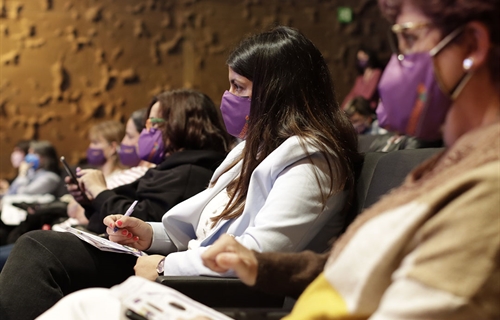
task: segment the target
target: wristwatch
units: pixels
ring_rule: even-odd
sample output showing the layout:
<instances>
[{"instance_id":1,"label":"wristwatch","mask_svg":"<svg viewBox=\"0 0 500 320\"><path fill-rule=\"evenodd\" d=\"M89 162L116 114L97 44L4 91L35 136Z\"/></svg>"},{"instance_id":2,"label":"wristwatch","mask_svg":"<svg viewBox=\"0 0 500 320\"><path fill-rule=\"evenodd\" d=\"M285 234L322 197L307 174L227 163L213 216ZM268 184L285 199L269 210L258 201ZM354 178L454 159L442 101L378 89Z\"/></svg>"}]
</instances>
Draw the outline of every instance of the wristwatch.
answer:
<instances>
[{"instance_id":1,"label":"wristwatch","mask_svg":"<svg viewBox=\"0 0 500 320\"><path fill-rule=\"evenodd\" d=\"M165 258L164 258L160 260L156 268L156 270L159 276L163 276L164 274L164 266Z\"/></svg>"}]
</instances>

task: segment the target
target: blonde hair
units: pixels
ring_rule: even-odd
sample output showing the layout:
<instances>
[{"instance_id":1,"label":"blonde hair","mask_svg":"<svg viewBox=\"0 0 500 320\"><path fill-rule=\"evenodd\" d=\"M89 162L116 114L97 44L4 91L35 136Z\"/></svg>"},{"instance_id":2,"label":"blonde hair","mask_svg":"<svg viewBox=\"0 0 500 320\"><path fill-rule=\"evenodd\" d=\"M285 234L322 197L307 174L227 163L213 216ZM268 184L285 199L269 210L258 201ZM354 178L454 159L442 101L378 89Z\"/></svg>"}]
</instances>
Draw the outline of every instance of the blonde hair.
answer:
<instances>
[{"instance_id":1,"label":"blonde hair","mask_svg":"<svg viewBox=\"0 0 500 320\"><path fill-rule=\"evenodd\" d=\"M93 125L89 130L89 138L92 140L99 140L97 139L102 138L110 144L114 142L119 145L125 134L125 127L122 123L115 120L109 120ZM113 162L115 167L122 167L117 152L114 156Z\"/></svg>"}]
</instances>

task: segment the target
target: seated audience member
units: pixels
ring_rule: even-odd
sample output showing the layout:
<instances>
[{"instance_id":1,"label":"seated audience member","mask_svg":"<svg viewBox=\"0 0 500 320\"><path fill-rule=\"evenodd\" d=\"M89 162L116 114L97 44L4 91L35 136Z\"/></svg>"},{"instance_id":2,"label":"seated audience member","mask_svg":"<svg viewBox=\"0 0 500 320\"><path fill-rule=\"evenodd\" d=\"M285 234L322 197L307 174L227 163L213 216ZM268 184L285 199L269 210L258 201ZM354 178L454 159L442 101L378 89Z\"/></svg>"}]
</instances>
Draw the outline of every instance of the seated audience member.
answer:
<instances>
[{"instance_id":1,"label":"seated audience member","mask_svg":"<svg viewBox=\"0 0 500 320\"><path fill-rule=\"evenodd\" d=\"M144 128L148 112L147 108L143 108L132 113L126 124L125 134L118 149L118 153L121 164L129 168L122 171L121 173L106 179L106 184L109 189L113 189L119 186L131 183L143 176L149 169L156 166L155 164L141 159L138 154L138 143L140 135Z\"/></svg>"},{"instance_id":2,"label":"seated audience member","mask_svg":"<svg viewBox=\"0 0 500 320\"><path fill-rule=\"evenodd\" d=\"M112 179L115 174L120 174L124 167L120 162L118 151L120 143L125 134L125 127L121 122L114 120L108 120L96 124L91 127L89 131L89 137L90 143L86 153L87 164L101 171L106 178L107 179Z\"/></svg>"},{"instance_id":3,"label":"seated audience member","mask_svg":"<svg viewBox=\"0 0 500 320\"><path fill-rule=\"evenodd\" d=\"M0 276L0 318L33 319L66 295L80 289L98 286L108 287L124 280L134 274L153 280L160 274L179 275L217 274L203 266L200 255L223 234L231 234L248 248L260 251L285 251L290 252L303 250L325 224L333 224L338 234L343 227L343 209L354 182L353 166L358 160L356 135L348 119L337 105L328 68L321 54L311 42L296 30L286 27L278 27L244 40L231 54L228 60L230 89L222 96L221 109L228 133L246 139L233 149L215 172L208 189L170 209L163 217L162 223L147 223L133 216L128 217L118 214L108 216L104 220L110 240L146 251L151 255L137 258L130 255L102 252L68 233L37 231L27 233L18 240ZM169 127L168 121L173 115L159 113L156 102L151 111L153 127L147 136L161 136L158 131ZM46 249L39 254L32 254L40 251L40 245ZM176 141L169 141L167 146L174 146ZM184 139L194 132L178 137ZM116 211L125 212L125 206Z\"/></svg>"},{"instance_id":4,"label":"seated audience member","mask_svg":"<svg viewBox=\"0 0 500 320\"><path fill-rule=\"evenodd\" d=\"M66 209L69 216L76 218L79 224L84 224L88 223L83 210L71 196L65 196L49 204L35 205L27 208L28 214L27 219L18 226L2 227L2 234L0 244L5 245L0 251L0 270L1 270L13 246L13 243L23 234L28 231L39 229L46 223L53 223L65 214ZM122 170L117 153L117 147L125 133L123 124L117 121L112 120L102 122L92 126L89 131L89 138L90 142L87 152L87 159L89 164L106 172L106 178L112 178ZM51 183L52 193L59 187L60 181L60 174L58 170L56 174L49 174L55 180ZM49 152L51 166L59 170L59 160L54 150L53 152ZM23 170L23 163L20 167L20 171Z\"/></svg>"},{"instance_id":5,"label":"seated audience member","mask_svg":"<svg viewBox=\"0 0 500 320\"><path fill-rule=\"evenodd\" d=\"M386 129L379 127L375 112L370 108L369 101L359 95L353 99L347 103L345 111L351 122L354 128L358 134L379 135L388 133Z\"/></svg>"},{"instance_id":6,"label":"seated audience member","mask_svg":"<svg viewBox=\"0 0 500 320\"><path fill-rule=\"evenodd\" d=\"M10 160L11 160L12 167L18 170L25 157L28 152L30 141L28 140L21 140L16 143L11 154ZM10 180L0 179L0 197L3 196L8 189L11 183L14 179Z\"/></svg>"},{"instance_id":7,"label":"seated audience member","mask_svg":"<svg viewBox=\"0 0 500 320\"><path fill-rule=\"evenodd\" d=\"M125 128L123 124L115 120L108 120L96 124L90 127L88 135L90 142L86 152L87 165L101 171L105 177L106 181L115 179L116 175L120 175L125 167L121 164L118 154L119 145L125 134ZM68 203L67 208L67 212L69 217L77 220L79 224L87 225L88 221L84 214L84 209L71 197L64 196L61 200Z\"/></svg>"},{"instance_id":8,"label":"seated audience member","mask_svg":"<svg viewBox=\"0 0 500 320\"><path fill-rule=\"evenodd\" d=\"M51 230L64 231L69 226L77 225L96 233L103 233L105 228L102 222L103 217L118 210L115 206L128 199L140 201L141 206L133 215L158 221L168 207L172 206L205 188L215 167L222 161L226 151L225 146L230 142L223 139L216 140L210 136L210 130L199 135L194 135L189 139L179 142L177 149L182 151L187 145L191 148L198 147L202 150L196 150L180 153L159 165L158 171L154 171L140 181L137 181L155 164L141 159L138 154L138 142L150 110L146 108L133 113L127 123L125 135L118 150L120 161L125 165L134 167L123 170L118 174L113 175L111 181L102 175L101 171L89 169L79 171L86 174L94 174L101 179L93 180L87 179L85 185L86 189L92 189L96 186L114 190L99 204L95 204L92 200L92 205L88 210L92 212L91 225L85 214L85 209L75 200L69 202L67 209L68 215L72 218L53 226ZM201 109L206 108L214 114L215 107L207 97L199 93L180 91L175 93L159 95L152 101L151 106L158 101L163 101L164 109L175 106L177 110L174 117L169 118L176 123L175 119L186 119L188 113L197 107ZM174 141L174 133L184 135L193 130L198 123L193 117L190 124L183 126L172 125L169 131ZM0 248L0 269L1 271L13 247L9 245ZM198 121L205 120L204 126L210 128L210 114L202 111ZM224 129L221 121L217 120L214 131L216 135L223 133ZM204 148L216 150L203 150L204 140L215 140L212 146L208 144ZM94 208L105 210L98 214ZM160 111L166 114L170 111ZM191 106L187 99L191 99ZM67 184L71 183L67 177ZM77 192L77 197L82 196Z\"/></svg>"},{"instance_id":9,"label":"seated audience member","mask_svg":"<svg viewBox=\"0 0 500 320\"><path fill-rule=\"evenodd\" d=\"M349 102L358 96L361 96L367 100L371 109L375 110L377 106L379 95L377 90L377 86L379 82L382 71L382 69L375 53L365 48L362 48L357 51L356 59L357 57L357 69L359 74L356 78L354 85L344 99L341 106L344 111L347 107Z\"/></svg>"},{"instance_id":10,"label":"seated audience member","mask_svg":"<svg viewBox=\"0 0 500 320\"><path fill-rule=\"evenodd\" d=\"M85 215L89 219L88 230L97 233L104 233L106 228L102 221L106 216L119 212L125 212L135 199L139 201L134 210L134 217L147 221L159 222L165 212L177 204L198 193L206 188L214 171L223 160L228 150L229 139L215 106L208 96L193 90L176 90L158 94L149 105L147 122L138 139L138 157L143 161L157 164L156 168L150 170L141 178L129 184L112 189L107 187L101 172L96 170L78 170L80 184L92 201L88 204L75 186L67 177L68 189L85 208Z\"/></svg>"},{"instance_id":11,"label":"seated audience member","mask_svg":"<svg viewBox=\"0 0 500 320\"><path fill-rule=\"evenodd\" d=\"M434 1L432 6L421 0L379 0L380 7L395 25L391 28L397 35L401 52L393 57L385 71L401 74L387 89L406 91L412 106L421 88L405 76L417 62L421 78L431 74L431 79L426 79L427 90L441 90L427 101L428 113L423 112L418 120L434 117L441 123L447 149L443 153L431 159L412 172L401 187L393 191L358 217L334 246L330 253L319 255L309 251L296 254L252 252L230 237L223 237L202 255L206 265L216 272L225 272L230 268L247 284L268 292L296 296L301 295L288 319L500 319L499 291L500 271L499 196L500 192L500 43L499 31L500 1L484 0L460 2ZM396 106L386 105L389 116L401 110Z\"/></svg>"},{"instance_id":12,"label":"seated audience member","mask_svg":"<svg viewBox=\"0 0 500 320\"><path fill-rule=\"evenodd\" d=\"M31 141L28 152L19 166L19 173L7 190L5 196L22 195L34 195L52 194L56 191L61 181L56 150L49 141ZM6 244L9 234L16 226L6 225L0 220L0 245Z\"/></svg>"},{"instance_id":13,"label":"seated audience member","mask_svg":"<svg viewBox=\"0 0 500 320\"><path fill-rule=\"evenodd\" d=\"M117 174L113 174L104 176L105 181L108 189L113 189L120 186L134 182L145 174L147 170L156 165L140 159L137 153L137 145L140 134L144 128L148 109L144 108L133 112L127 122L125 128L125 133L120 145L117 149L118 157L122 165L131 168L120 170ZM71 197L67 207L67 213L70 218L63 222L52 227L55 231L62 231L66 226L79 225L87 226L88 220L85 215L85 209ZM115 162L115 158L108 160Z\"/></svg>"},{"instance_id":14,"label":"seated audience member","mask_svg":"<svg viewBox=\"0 0 500 320\"><path fill-rule=\"evenodd\" d=\"M49 141L31 141L28 152L19 166L19 173L7 190L6 195L23 194L48 194L55 192L60 181L60 173L58 164L57 153L55 149Z\"/></svg>"}]
</instances>

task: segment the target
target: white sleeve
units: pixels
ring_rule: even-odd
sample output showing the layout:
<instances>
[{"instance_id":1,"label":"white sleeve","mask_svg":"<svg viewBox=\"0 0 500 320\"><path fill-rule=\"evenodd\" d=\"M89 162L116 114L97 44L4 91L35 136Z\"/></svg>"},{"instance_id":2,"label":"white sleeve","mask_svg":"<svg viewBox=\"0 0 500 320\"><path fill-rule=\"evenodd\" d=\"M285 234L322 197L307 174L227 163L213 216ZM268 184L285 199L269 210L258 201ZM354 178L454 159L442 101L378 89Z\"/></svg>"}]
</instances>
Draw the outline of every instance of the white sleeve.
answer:
<instances>
[{"instance_id":1,"label":"white sleeve","mask_svg":"<svg viewBox=\"0 0 500 320\"><path fill-rule=\"evenodd\" d=\"M312 156L314 164L308 159L303 159L284 169L276 179L263 206L256 215L254 223L243 232L237 234L240 242L248 248L261 252L270 252L274 251L287 252L297 252L303 250L325 224L335 223L339 232L342 227L344 219L340 214L344 205L346 193L342 192L335 194L328 199L325 207L324 202L330 189L330 173L328 163L321 154L317 153Z\"/></svg>"},{"instance_id":2,"label":"white sleeve","mask_svg":"<svg viewBox=\"0 0 500 320\"><path fill-rule=\"evenodd\" d=\"M345 199L345 193L339 193L331 197L327 202L326 210L323 212L322 192L328 194L330 183L330 176L326 160L319 154L314 156L314 165L307 159L300 160L282 171L272 186L264 205L255 215L254 224L241 232L234 232L238 241L248 248L262 252L278 251L283 252L296 252L302 250L325 224L331 218L337 215L338 219L339 231L344 222L340 215ZM165 275L199 275L203 274L219 275L202 266L200 255L207 248L201 247L195 249L170 254L165 261ZM247 197L247 206L251 204L251 198ZM318 179L322 187L318 188ZM229 232L234 231L229 228Z\"/></svg>"},{"instance_id":3,"label":"white sleeve","mask_svg":"<svg viewBox=\"0 0 500 320\"><path fill-rule=\"evenodd\" d=\"M151 225L153 229L152 243L150 247L147 251L149 253L159 254L166 255L177 250L176 246L172 243L162 223L160 222L146 222Z\"/></svg>"}]
</instances>

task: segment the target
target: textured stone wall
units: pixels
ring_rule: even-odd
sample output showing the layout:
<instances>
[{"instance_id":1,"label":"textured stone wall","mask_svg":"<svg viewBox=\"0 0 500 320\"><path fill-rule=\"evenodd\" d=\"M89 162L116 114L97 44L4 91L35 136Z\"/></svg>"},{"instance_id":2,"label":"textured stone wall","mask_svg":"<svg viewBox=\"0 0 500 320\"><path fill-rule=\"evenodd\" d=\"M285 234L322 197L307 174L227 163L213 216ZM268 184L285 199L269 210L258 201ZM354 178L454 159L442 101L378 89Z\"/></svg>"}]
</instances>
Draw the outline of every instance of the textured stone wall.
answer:
<instances>
[{"instance_id":1,"label":"textured stone wall","mask_svg":"<svg viewBox=\"0 0 500 320\"><path fill-rule=\"evenodd\" d=\"M88 144L87 131L92 124L107 119L125 120L133 110L146 106L152 95L171 88L190 87L203 90L218 104L223 91L228 87L225 60L229 51L246 35L267 29L276 24L290 25L299 29L309 37L323 53L332 71L339 100L347 93L356 75L354 58L356 50L362 43L380 52L382 58L387 57L386 33L387 23L381 18L375 0L308 0L180 0L174 1L134 0L0 0L0 177L12 175L9 157L13 145L20 139L38 138L52 141L61 155L65 155L73 164L84 155ZM338 6L350 6L355 14L350 24L341 24L337 18Z\"/></svg>"}]
</instances>

